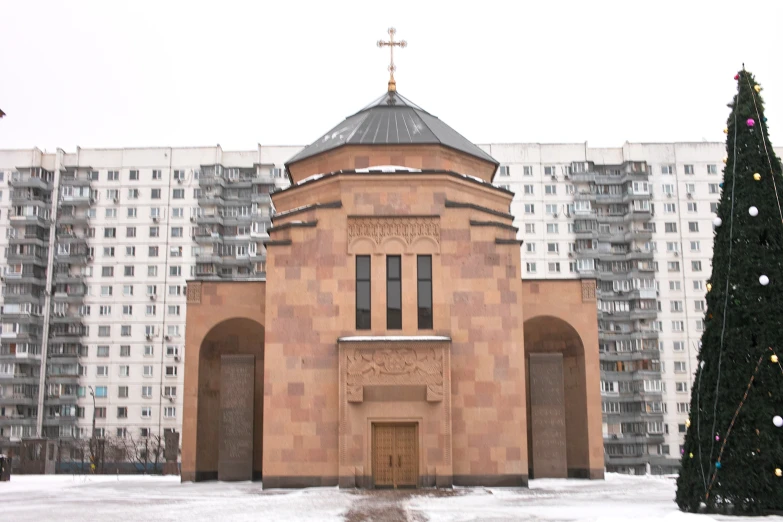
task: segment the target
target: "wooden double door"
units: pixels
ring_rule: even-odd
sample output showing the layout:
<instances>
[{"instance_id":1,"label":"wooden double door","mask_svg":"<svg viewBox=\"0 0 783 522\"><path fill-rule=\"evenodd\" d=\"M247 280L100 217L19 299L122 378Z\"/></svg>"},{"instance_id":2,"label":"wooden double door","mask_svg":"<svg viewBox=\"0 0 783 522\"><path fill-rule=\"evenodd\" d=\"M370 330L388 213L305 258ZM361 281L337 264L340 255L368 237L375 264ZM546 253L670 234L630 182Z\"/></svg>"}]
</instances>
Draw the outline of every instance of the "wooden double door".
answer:
<instances>
[{"instance_id":1,"label":"wooden double door","mask_svg":"<svg viewBox=\"0 0 783 522\"><path fill-rule=\"evenodd\" d=\"M416 487L418 482L418 447L417 426L413 424L373 424L372 435L372 455L374 487L384 488Z\"/></svg>"}]
</instances>

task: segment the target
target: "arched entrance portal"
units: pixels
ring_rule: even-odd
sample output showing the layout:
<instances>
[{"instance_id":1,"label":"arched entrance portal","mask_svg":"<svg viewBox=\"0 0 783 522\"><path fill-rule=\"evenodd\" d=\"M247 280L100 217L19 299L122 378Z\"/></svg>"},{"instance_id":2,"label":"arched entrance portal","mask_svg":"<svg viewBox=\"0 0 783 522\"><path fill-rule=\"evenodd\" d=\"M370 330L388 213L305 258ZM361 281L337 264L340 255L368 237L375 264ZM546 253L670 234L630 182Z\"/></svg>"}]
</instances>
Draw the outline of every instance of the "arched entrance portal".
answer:
<instances>
[{"instance_id":1,"label":"arched entrance portal","mask_svg":"<svg viewBox=\"0 0 783 522\"><path fill-rule=\"evenodd\" d=\"M587 382L584 345L576 329L564 320L551 316L538 316L524 321L524 334L528 388L527 393L528 414L527 419L529 468L530 478L542 478L589 477L588 399L585 391Z\"/></svg>"},{"instance_id":2,"label":"arched entrance portal","mask_svg":"<svg viewBox=\"0 0 783 522\"><path fill-rule=\"evenodd\" d=\"M243 480L260 479L262 467L264 355L264 326L249 318L231 318L214 325L204 337L199 350L196 455L196 468L202 478L213 477L219 480Z\"/></svg>"}]
</instances>

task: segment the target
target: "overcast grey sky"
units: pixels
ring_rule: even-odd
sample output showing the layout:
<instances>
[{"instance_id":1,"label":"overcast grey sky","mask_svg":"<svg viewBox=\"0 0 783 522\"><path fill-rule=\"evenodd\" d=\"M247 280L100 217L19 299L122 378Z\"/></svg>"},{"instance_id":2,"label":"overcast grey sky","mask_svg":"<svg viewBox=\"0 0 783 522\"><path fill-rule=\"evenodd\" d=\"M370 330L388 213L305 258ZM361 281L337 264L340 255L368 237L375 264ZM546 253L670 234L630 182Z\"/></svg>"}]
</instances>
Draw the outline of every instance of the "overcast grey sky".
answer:
<instances>
[{"instance_id":1,"label":"overcast grey sky","mask_svg":"<svg viewBox=\"0 0 783 522\"><path fill-rule=\"evenodd\" d=\"M9 114L0 121L0 148L104 147L222 145L225 150L252 149L258 144L306 144L386 91L388 52L375 46L392 24L409 47L396 53L398 91L476 142L588 142L592 145L618 146L625 141L722 141L728 103L736 90L733 77L743 61L762 84L773 143L783 144L783 88L783 1L551 1L409 2L275 1L74 1L0 0L0 108Z\"/></svg>"}]
</instances>

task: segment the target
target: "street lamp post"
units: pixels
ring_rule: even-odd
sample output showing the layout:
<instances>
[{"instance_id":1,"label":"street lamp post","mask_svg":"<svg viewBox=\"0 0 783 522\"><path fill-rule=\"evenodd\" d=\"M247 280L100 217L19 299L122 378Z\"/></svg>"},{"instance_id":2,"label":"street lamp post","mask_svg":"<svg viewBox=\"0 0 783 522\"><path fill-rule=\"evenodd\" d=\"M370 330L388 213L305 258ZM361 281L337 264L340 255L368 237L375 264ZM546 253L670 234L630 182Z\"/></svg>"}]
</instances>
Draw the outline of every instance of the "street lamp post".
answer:
<instances>
[{"instance_id":1,"label":"street lamp post","mask_svg":"<svg viewBox=\"0 0 783 522\"><path fill-rule=\"evenodd\" d=\"M92 422L92 430L90 442L90 456L91 472L94 473L95 471L95 452L96 420L96 411L95 392L92 386L88 386L89 391L92 398L93 403Z\"/></svg>"}]
</instances>

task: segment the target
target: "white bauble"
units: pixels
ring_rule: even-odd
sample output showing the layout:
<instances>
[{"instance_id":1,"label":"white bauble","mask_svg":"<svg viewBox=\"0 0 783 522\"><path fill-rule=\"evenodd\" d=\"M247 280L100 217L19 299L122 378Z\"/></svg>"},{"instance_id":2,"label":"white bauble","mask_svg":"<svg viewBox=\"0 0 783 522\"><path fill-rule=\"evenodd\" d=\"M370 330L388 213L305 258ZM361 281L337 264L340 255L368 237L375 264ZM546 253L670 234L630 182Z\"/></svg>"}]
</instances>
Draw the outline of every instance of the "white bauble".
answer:
<instances>
[{"instance_id":1,"label":"white bauble","mask_svg":"<svg viewBox=\"0 0 783 522\"><path fill-rule=\"evenodd\" d=\"M755 217L757 216L759 212L756 206L751 206L748 211L750 216Z\"/></svg>"},{"instance_id":2,"label":"white bauble","mask_svg":"<svg viewBox=\"0 0 783 522\"><path fill-rule=\"evenodd\" d=\"M783 417L777 415L773 417L773 424L777 427L783 427Z\"/></svg>"},{"instance_id":3,"label":"white bauble","mask_svg":"<svg viewBox=\"0 0 783 522\"><path fill-rule=\"evenodd\" d=\"M761 275L759 278L759 283L763 286L765 286L769 284L769 280L768 276L764 275Z\"/></svg>"},{"instance_id":4,"label":"white bauble","mask_svg":"<svg viewBox=\"0 0 783 522\"><path fill-rule=\"evenodd\" d=\"M716 227L720 227L722 224L722 219L719 217L715 217L713 220L713 225Z\"/></svg>"}]
</instances>

